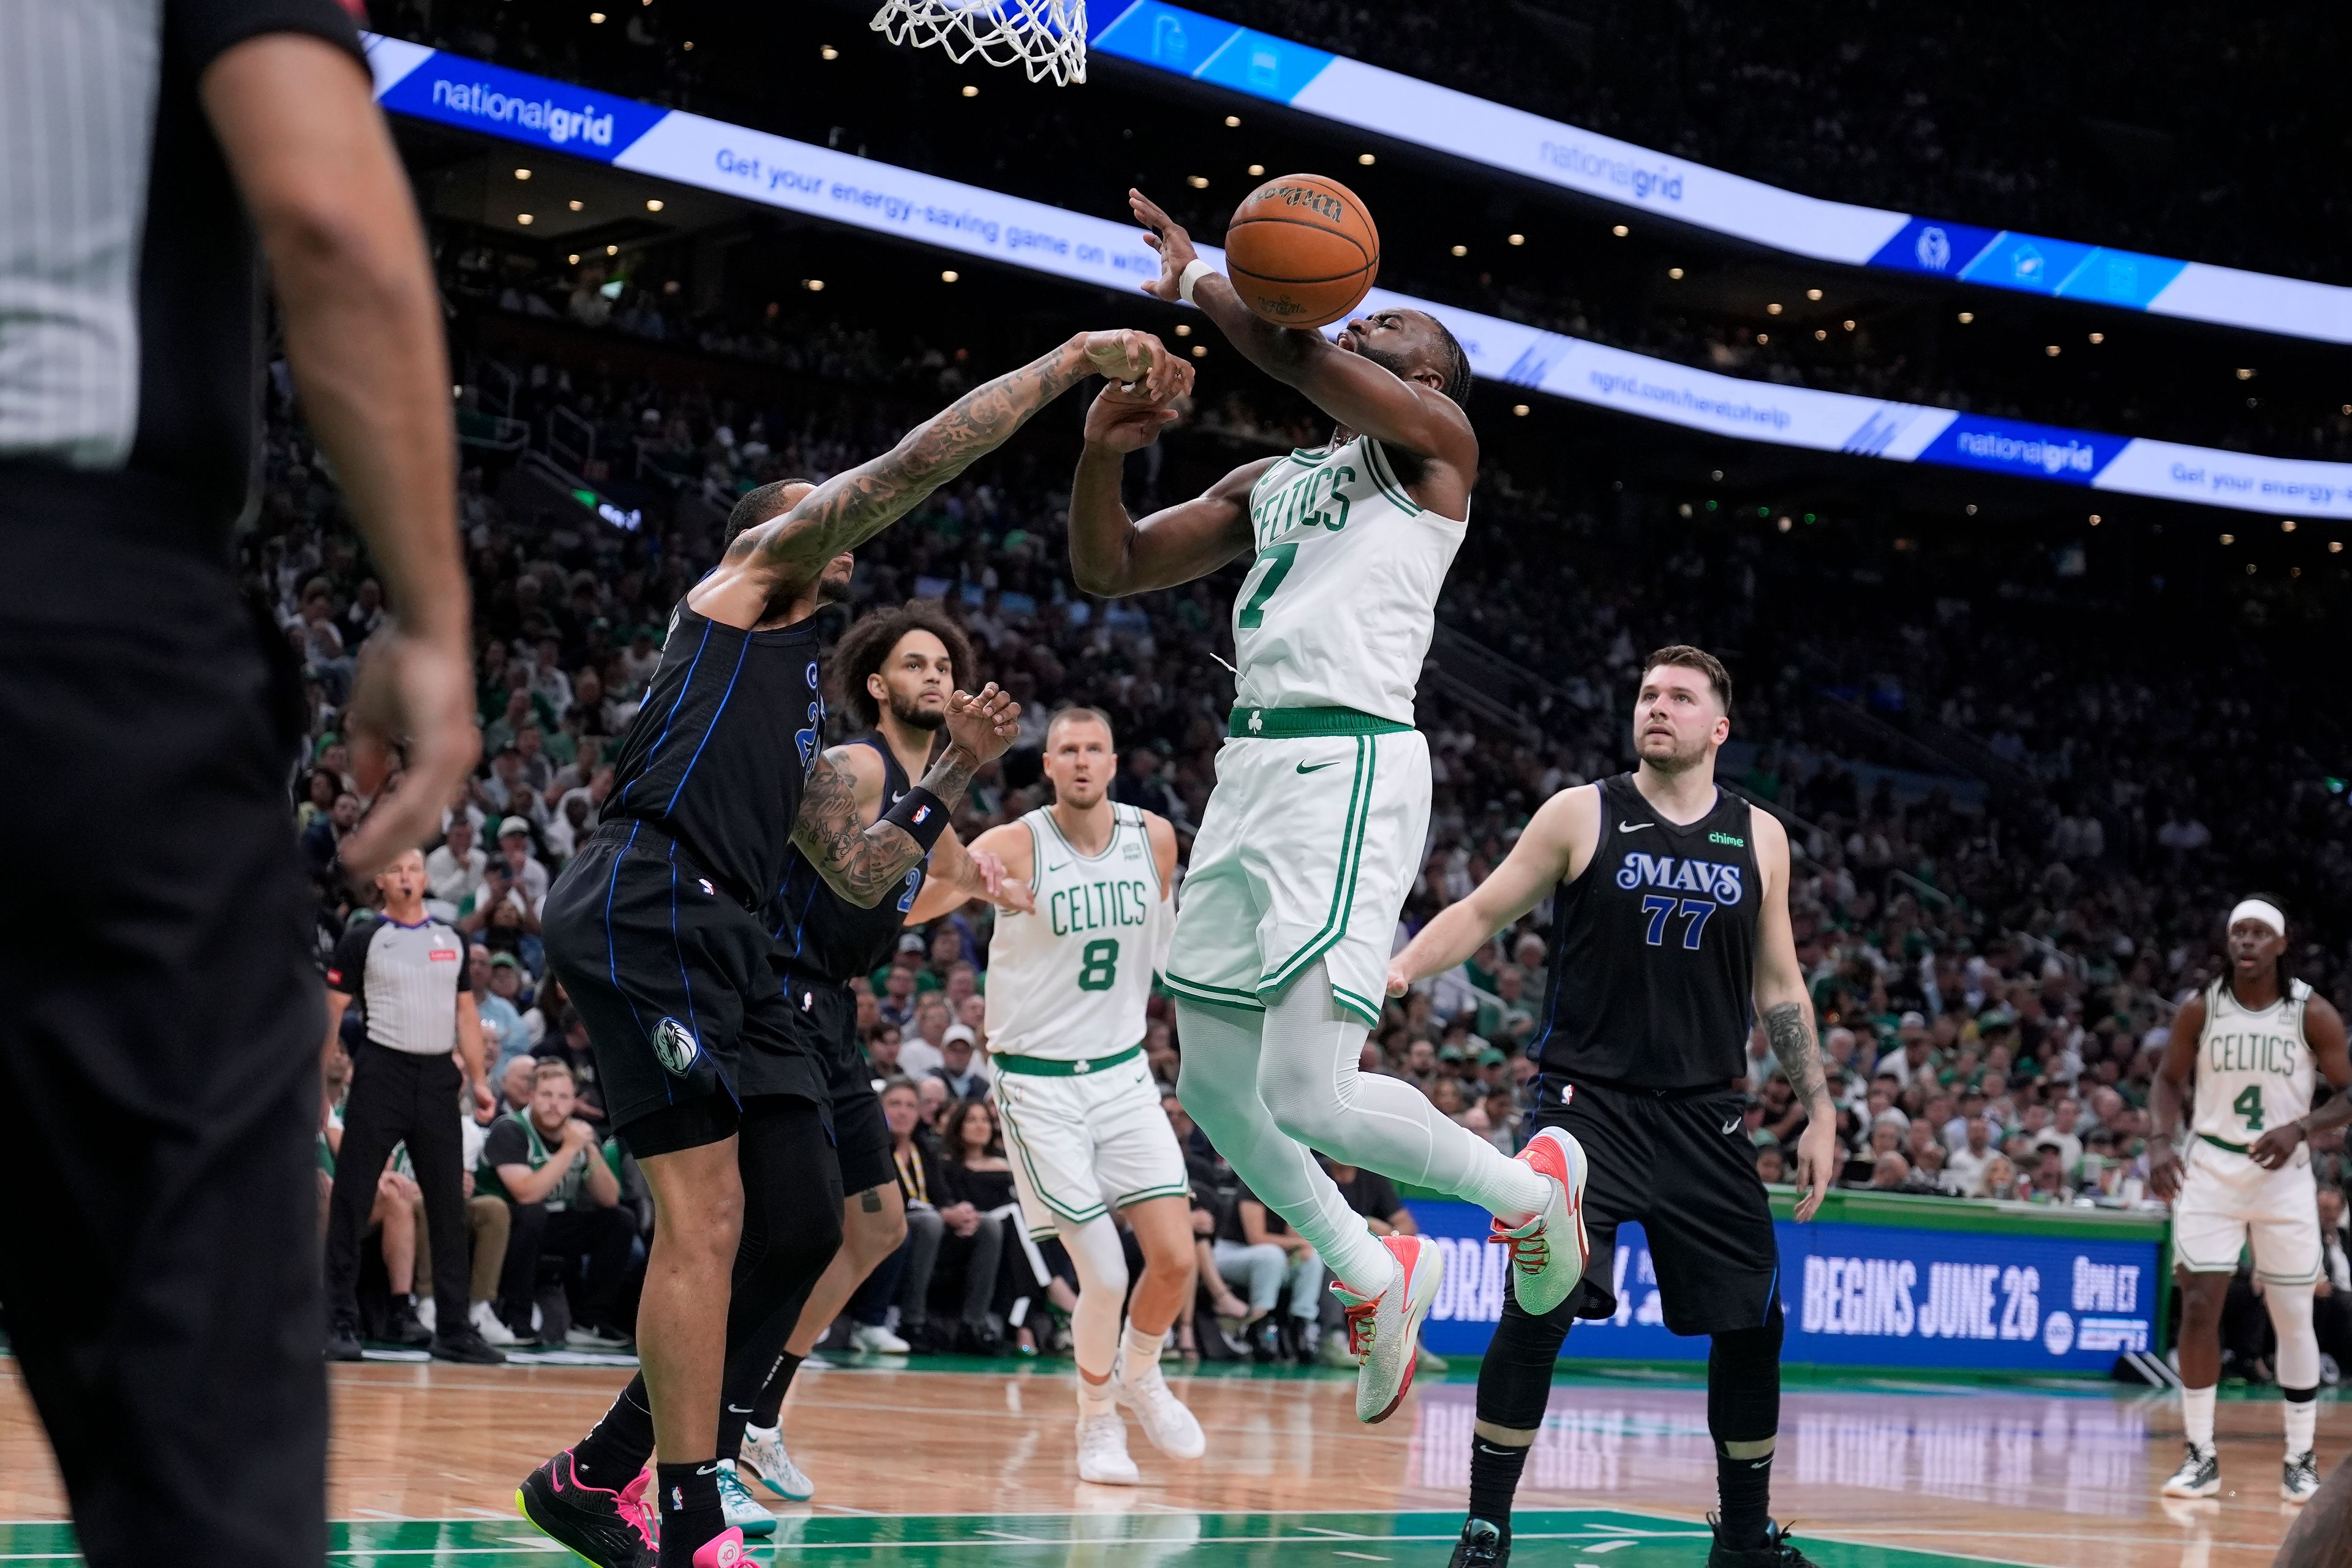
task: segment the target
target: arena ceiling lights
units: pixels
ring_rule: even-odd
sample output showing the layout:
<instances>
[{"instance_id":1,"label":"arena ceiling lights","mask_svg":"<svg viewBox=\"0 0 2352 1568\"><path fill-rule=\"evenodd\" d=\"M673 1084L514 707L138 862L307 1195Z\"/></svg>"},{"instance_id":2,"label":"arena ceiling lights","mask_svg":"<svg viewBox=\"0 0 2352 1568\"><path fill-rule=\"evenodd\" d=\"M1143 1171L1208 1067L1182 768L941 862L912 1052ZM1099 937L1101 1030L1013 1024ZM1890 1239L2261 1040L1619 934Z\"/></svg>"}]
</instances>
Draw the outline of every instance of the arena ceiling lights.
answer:
<instances>
[{"instance_id":1,"label":"arena ceiling lights","mask_svg":"<svg viewBox=\"0 0 2352 1568\"><path fill-rule=\"evenodd\" d=\"M364 36L379 101L388 110L987 260L1129 293L1160 268L1139 228L677 110L662 109L399 40ZM1729 377L1375 288L1363 308L1422 308L1444 321L1464 343L1478 376L1712 435L1790 447L1948 466L2170 500L2282 515L2352 520L2352 465L2266 458ZM1202 254L1221 266L1223 253L1203 244Z\"/></svg>"},{"instance_id":2,"label":"arena ceiling lights","mask_svg":"<svg viewBox=\"0 0 2352 1568\"><path fill-rule=\"evenodd\" d=\"M1102 56L1286 106L1295 110L1796 256L1852 266L1896 271L2329 342L2352 342L2352 289L1900 213L1807 196L1154 0L1105 4L1088 47Z\"/></svg>"}]
</instances>

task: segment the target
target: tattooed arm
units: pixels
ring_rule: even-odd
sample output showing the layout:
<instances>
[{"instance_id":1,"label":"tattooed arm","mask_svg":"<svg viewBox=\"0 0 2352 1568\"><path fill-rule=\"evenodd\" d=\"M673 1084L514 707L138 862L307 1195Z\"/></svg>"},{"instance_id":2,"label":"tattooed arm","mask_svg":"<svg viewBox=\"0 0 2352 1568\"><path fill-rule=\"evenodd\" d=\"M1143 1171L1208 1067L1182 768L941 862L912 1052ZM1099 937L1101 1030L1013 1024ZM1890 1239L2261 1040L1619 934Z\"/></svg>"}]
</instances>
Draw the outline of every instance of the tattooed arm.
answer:
<instances>
[{"instance_id":1,"label":"tattooed arm","mask_svg":"<svg viewBox=\"0 0 2352 1568\"><path fill-rule=\"evenodd\" d=\"M923 858L923 847L912 835L884 817L867 826L854 775L828 754L821 754L810 771L793 838L830 886L844 898L863 908L874 907ZM1003 752L1018 731L1019 705L991 683L976 697L959 691L950 698L947 727L950 741L919 784L952 810L961 801L977 770Z\"/></svg>"},{"instance_id":2,"label":"tattooed arm","mask_svg":"<svg viewBox=\"0 0 2352 1568\"><path fill-rule=\"evenodd\" d=\"M1759 807L1751 813L1751 834L1762 883L1753 988L1758 1014L1783 1072L1810 1117L1807 1128L1799 1139L1794 1180L1807 1190L1796 1205L1795 1218L1807 1221L1818 1209L1837 1170L1836 1112L1829 1089L1809 988L1796 952L1788 904L1790 851L1785 827L1768 812Z\"/></svg>"},{"instance_id":3,"label":"tattooed arm","mask_svg":"<svg viewBox=\"0 0 2352 1568\"><path fill-rule=\"evenodd\" d=\"M1153 335L1130 329L1079 334L1026 366L982 384L906 434L890 451L809 489L786 512L743 531L730 542L719 565L690 592L688 602L698 612L728 625L755 626L776 604L815 584L831 562L870 539L1010 437L1047 404L1091 374L1139 384L1139 391L1171 401L1192 385L1192 366L1167 351Z\"/></svg>"}]
</instances>

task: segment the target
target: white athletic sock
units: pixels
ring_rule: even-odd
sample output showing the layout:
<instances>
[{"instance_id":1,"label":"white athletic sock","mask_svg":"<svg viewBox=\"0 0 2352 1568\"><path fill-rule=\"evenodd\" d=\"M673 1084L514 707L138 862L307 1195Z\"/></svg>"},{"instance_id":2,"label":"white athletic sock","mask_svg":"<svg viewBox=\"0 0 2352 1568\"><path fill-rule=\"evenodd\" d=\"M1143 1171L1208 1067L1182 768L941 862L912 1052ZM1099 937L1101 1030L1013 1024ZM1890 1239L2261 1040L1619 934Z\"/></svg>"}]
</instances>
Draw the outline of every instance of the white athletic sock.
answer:
<instances>
[{"instance_id":1,"label":"white athletic sock","mask_svg":"<svg viewBox=\"0 0 2352 1568\"><path fill-rule=\"evenodd\" d=\"M1348 1204L1309 1152L1279 1128L1258 1093L1261 1015L1243 1009L1203 1005L1179 998L1176 1004L1182 1056L1180 1091L1184 1106L1215 1147L1256 1196L1312 1244L1334 1277L1360 1295L1372 1296L1387 1289L1398 1270L1395 1259Z\"/></svg>"},{"instance_id":2,"label":"white athletic sock","mask_svg":"<svg viewBox=\"0 0 2352 1568\"><path fill-rule=\"evenodd\" d=\"M2188 1441L2202 1448L2213 1447L2214 1414L2217 1389L2210 1386L2202 1389L2184 1387L2181 1396L2185 1435Z\"/></svg>"},{"instance_id":3,"label":"white athletic sock","mask_svg":"<svg viewBox=\"0 0 2352 1568\"><path fill-rule=\"evenodd\" d=\"M1120 1375L1131 1383L1158 1365L1165 1341L1164 1333L1155 1334L1138 1330L1130 1321L1123 1332L1120 1347Z\"/></svg>"},{"instance_id":4,"label":"white athletic sock","mask_svg":"<svg viewBox=\"0 0 2352 1568\"><path fill-rule=\"evenodd\" d=\"M1529 1166L1502 1154L1493 1145L1444 1115L1426 1096L1402 1079L1359 1070L1366 1028L1334 1005L1327 968L1320 962L1307 969L1266 1009L1258 1071L1259 1093L1279 1126L1292 1136L1343 1163L1475 1203L1514 1226L1529 1219L1549 1202L1550 1184Z\"/></svg>"},{"instance_id":5,"label":"white athletic sock","mask_svg":"<svg viewBox=\"0 0 2352 1568\"><path fill-rule=\"evenodd\" d=\"M2317 1405L2315 1399L2298 1402L2282 1400L2285 1434L2285 1453L2288 1459L2295 1458L2315 1449Z\"/></svg>"},{"instance_id":6,"label":"white athletic sock","mask_svg":"<svg viewBox=\"0 0 2352 1568\"><path fill-rule=\"evenodd\" d=\"M1114 1399L1109 1379L1097 1384L1081 1373L1077 1380L1077 1401L1081 1418L1101 1414L1114 1408Z\"/></svg>"}]
</instances>

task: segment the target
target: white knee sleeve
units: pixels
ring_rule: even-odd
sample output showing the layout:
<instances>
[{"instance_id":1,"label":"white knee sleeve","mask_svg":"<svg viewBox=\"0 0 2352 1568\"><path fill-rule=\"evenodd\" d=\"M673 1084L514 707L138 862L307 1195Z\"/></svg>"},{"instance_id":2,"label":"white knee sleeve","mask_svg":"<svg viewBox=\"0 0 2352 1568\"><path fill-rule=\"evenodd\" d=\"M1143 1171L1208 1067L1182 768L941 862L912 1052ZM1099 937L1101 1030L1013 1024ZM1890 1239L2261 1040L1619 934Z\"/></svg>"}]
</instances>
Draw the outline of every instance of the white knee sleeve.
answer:
<instances>
[{"instance_id":1,"label":"white knee sleeve","mask_svg":"<svg viewBox=\"0 0 2352 1568\"><path fill-rule=\"evenodd\" d=\"M2264 1298L2277 1339L2275 1373L2281 1389L2311 1389L2320 1381L2320 1353L2314 1324L2314 1288L2311 1283L2285 1286L2264 1281Z\"/></svg>"},{"instance_id":2,"label":"white knee sleeve","mask_svg":"<svg viewBox=\"0 0 2352 1568\"><path fill-rule=\"evenodd\" d=\"M1446 1117L1423 1094L1402 1079L1360 1071L1366 1029L1333 1005L1327 969L1320 962L1307 969L1267 1010L1258 1068L1259 1091L1276 1124L1292 1137L1337 1159L1411 1184L1436 1189L1480 1205L1514 1224L1525 1219L1547 1204L1550 1193L1543 1178Z\"/></svg>"},{"instance_id":3,"label":"white knee sleeve","mask_svg":"<svg viewBox=\"0 0 2352 1568\"><path fill-rule=\"evenodd\" d=\"M1122 1310L1128 1285L1128 1271L1116 1224L1108 1214L1078 1225L1060 1224L1056 1232L1073 1261L1079 1283L1078 1300L1071 1321L1074 1356L1082 1371L1107 1377L1117 1355Z\"/></svg>"}]
</instances>

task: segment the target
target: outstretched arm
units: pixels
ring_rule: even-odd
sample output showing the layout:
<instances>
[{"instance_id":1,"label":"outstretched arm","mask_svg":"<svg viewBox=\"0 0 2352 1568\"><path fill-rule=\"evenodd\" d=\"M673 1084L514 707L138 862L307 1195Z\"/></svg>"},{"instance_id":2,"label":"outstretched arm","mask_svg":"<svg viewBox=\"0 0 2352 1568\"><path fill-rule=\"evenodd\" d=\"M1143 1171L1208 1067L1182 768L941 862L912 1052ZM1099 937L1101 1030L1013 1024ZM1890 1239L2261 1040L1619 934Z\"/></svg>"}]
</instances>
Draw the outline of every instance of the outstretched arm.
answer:
<instances>
[{"instance_id":1,"label":"outstretched arm","mask_svg":"<svg viewBox=\"0 0 2352 1568\"><path fill-rule=\"evenodd\" d=\"M803 497L791 510L735 537L716 571L697 587L692 602L698 610L733 624L752 625L779 595L814 582L835 557L865 542L1006 440L1044 406L1091 374L1109 375L1160 400L1171 400L1191 387L1192 367L1144 331L1118 330L1079 334L1026 366L982 384L908 432L889 452L835 476Z\"/></svg>"},{"instance_id":2,"label":"outstretched arm","mask_svg":"<svg viewBox=\"0 0 2352 1568\"><path fill-rule=\"evenodd\" d=\"M976 899L1024 914L1035 912L1030 886L1033 869L1029 829L1017 823L992 827L981 835L967 850L951 831L944 836L933 852L924 884L903 922L910 928L941 917Z\"/></svg>"},{"instance_id":3,"label":"outstretched arm","mask_svg":"<svg viewBox=\"0 0 2352 1568\"><path fill-rule=\"evenodd\" d=\"M834 890L861 908L872 908L924 857L924 846L910 833L885 816L866 825L853 774L822 752L811 767L793 838ZM959 690L950 697L947 727L951 740L919 784L952 812L980 767L1003 752L1018 731L1019 706L991 682L977 698Z\"/></svg>"},{"instance_id":4,"label":"outstretched arm","mask_svg":"<svg viewBox=\"0 0 2352 1568\"><path fill-rule=\"evenodd\" d=\"M1391 961L1387 989L1391 995L1401 995L1413 984L1463 963L1496 932L1530 910L1552 888L1580 873L1575 847L1593 844L1598 833L1598 789L1586 784L1560 792L1540 807L1502 863L1466 897L1438 913Z\"/></svg>"},{"instance_id":5,"label":"outstretched arm","mask_svg":"<svg viewBox=\"0 0 2352 1568\"><path fill-rule=\"evenodd\" d=\"M1294 387L1345 427L1459 470L1465 495L1477 467L1478 443L1465 412L1436 387L1403 378L1360 354L1343 351L1317 331L1276 326L1251 310L1223 275L1211 272L1197 279L1191 299L1245 357L1270 375ZM1139 191L1129 191L1130 207L1162 261L1162 275L1144 289L1163 300L1178 300L1181 273L1198 257L1186 231Z\"/></svg>"},{"instance_id":6,"label":"outstretched arm","mask_svg":"<svg viewBox=\"0 0 2352 1568\"><path fill-rule=\"evenodd\" d=\"M1143 593L1199 579L1246 552L1251 542L1247 499L1257 479L1275 459L1262 459L1235 469L1202 496L1136 521L1130 518L1120 494L1124 455L1151 443L1175 414L1162 404L1113 384L1098 394L1087 416L1086 441L1073 482L1069 532L1073 578L1085 592L1109 596Z\"/></svg>"},{"instance_id":7,"label":"outstretched arm","mask_svg":"<svg viewBox=\"0 0 2352 1568\"><path fill-rule=\"evenodd\" d=\"M1799 1102L1809 1110L1809 1123L1799 1140L1794 1180L1808 1191L1797 1203L1794 1218L1808 1221L1818 1209L1836 1173L1836 1110L1829 1091L1820 1037L1806 977L1797 956L1788 903L1790 856L1786 830L1776 817L1760 809L1751 813L1751 835L1762 879L1752 996L1769 1041Z\"/></svg>"}]
</instances>

